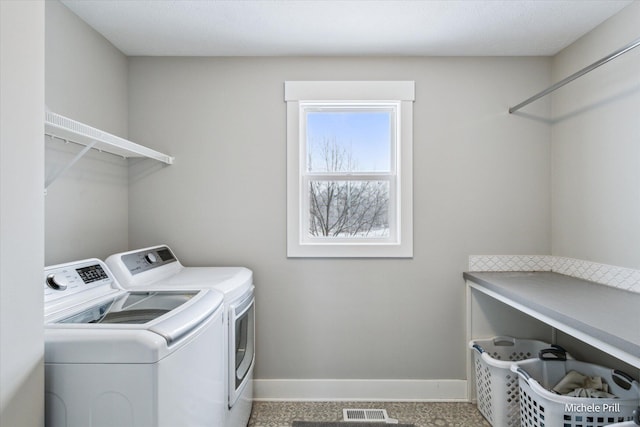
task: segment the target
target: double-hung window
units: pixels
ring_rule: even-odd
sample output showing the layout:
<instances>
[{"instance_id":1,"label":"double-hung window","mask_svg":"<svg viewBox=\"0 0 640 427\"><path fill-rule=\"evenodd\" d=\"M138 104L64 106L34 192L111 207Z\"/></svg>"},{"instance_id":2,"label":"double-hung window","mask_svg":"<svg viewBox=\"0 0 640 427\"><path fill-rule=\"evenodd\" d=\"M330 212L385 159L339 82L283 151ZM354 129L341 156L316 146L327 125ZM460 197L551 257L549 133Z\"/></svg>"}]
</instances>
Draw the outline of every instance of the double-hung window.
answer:
<instances>
[{"instance_id":1,"label":"double-hung window","mask_svg":"<svg viewBox=\"0 0 640 427\"><path fill-rule=\"evenodd\" d=\"M414 98L414 82L400 81L354 81L329 82L289 81L285 84L285 100L287 104L287 251L288 257L411 257L413 248L412 229L412 106Z\"/></svg>"}]
</instances>

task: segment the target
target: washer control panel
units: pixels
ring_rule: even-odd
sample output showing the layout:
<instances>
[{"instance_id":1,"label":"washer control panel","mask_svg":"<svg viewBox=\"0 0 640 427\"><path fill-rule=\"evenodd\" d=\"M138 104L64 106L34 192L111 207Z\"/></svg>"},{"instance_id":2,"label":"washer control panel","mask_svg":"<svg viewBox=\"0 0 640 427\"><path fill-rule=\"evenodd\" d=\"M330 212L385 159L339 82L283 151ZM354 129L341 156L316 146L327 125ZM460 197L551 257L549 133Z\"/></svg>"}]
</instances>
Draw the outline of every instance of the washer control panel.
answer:
<instances>
[{"instance_id":1,"label":"washer control panel","mask_svg":"<svg viewBox=\"0 0 640 427\"><path fill-rule=\"evenodd\" d=\"M176 261L176 258L168 247L164 246L143 250L122 255L121 259L123 263L132 275L134 275L157 268Z\"/></svg>"},{"instance_id":2,"label":"washer control panel","mask_svg":"<svg viewBox=\"0 0 640 427\"><path fill-rule=\"evenodd\" d=\"M96 259L90 259L76 263L64 264L45 268L44 287L44 292L45 302L49 302L55 300L68 297L87 290L102 287L112 288L113 280L102 262Z\"/></svg>"}]
</instances>

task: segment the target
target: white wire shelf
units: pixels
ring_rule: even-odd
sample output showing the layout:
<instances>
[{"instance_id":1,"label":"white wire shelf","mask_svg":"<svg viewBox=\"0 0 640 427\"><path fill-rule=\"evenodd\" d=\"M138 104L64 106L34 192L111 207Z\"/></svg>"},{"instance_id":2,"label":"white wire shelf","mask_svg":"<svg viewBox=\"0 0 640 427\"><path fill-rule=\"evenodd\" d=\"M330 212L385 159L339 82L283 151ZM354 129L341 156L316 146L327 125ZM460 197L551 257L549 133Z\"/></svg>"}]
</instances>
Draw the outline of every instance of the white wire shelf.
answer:
<instances>
[{"instance_id":1,"label":"white wire shelf","mask_svg":"<svg viewBox=\"0 0 640 427\"><path fill-rule=\"evenodd\" d=\"M169 165L174 162L174 157L159 152L125 139L87 125L50 111L45 111L45 134L57 138L65 140L98 150L126 158L138 158L140 157L153 159Z\"/></svg>"}]
</instances>

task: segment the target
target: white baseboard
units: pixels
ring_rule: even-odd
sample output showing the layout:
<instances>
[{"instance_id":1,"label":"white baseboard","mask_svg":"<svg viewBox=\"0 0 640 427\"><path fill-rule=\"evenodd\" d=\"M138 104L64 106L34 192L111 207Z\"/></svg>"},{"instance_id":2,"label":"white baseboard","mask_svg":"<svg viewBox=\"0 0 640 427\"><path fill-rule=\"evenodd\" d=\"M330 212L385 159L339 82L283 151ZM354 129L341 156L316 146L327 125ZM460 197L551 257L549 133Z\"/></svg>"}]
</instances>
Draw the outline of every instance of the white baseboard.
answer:
<instances>
[{"instance_id":1,"label":"white baseboard","mask_svg":"<svg viewBox=\"0 0 640 427\"><path fill-rule=\"evenodd\" d=\"M263 380L257 379L252 381L254 386L254 400L271 401L467 401L467 380L461 380L323 380Z\"/></svg>"}]
</instances>

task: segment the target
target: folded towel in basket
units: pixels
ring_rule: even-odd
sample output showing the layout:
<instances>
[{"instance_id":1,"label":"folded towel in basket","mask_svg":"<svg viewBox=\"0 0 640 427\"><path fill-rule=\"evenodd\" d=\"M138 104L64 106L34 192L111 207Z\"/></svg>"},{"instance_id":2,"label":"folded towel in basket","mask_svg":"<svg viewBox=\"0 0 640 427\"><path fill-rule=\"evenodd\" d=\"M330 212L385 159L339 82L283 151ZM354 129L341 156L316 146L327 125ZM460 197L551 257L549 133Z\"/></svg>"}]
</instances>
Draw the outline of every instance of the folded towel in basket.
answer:
<instances>
[{"instance_id":1,"label":"folded towel in basket","mask_svg":"<svg viewBox=\"0 0 640 427\"><path fill-rule=\"evenodd\" d=\"M608 385L598 376L591 377L573 370L567 373L553 388L552 390L559 394L573 397L600 398L616 398L616 396L610 393Z\"/></svg>"}]
</instances>

